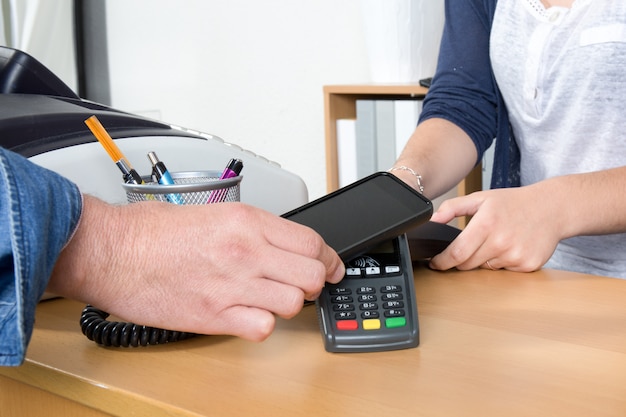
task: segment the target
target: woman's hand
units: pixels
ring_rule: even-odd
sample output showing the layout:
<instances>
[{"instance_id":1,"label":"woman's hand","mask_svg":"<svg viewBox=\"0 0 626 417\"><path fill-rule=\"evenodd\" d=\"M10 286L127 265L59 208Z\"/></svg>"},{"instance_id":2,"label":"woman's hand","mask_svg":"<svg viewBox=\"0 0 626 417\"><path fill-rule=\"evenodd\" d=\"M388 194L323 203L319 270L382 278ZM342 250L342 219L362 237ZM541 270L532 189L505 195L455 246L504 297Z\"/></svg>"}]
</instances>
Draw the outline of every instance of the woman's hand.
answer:
<instances>
[{"instance_id":1,"label":"woman's hand","mask_svg":"<svg viewBox=\"0 0 626 417\"><path fill-rule=\"evenodd\" d=\"M456 267L461 270L473 269L478 267L528 272L540 269L550 258L563 235L558 217L558 210L549 197L538 191L540 187L530 186L520 188L502 189L479 192L445 201L431 218L435 222L446 223L457 217L471 215L472 219L458 237L440 254L432 258L430 266L434 269L445 270Z\"/></svg>"}]
</instances>

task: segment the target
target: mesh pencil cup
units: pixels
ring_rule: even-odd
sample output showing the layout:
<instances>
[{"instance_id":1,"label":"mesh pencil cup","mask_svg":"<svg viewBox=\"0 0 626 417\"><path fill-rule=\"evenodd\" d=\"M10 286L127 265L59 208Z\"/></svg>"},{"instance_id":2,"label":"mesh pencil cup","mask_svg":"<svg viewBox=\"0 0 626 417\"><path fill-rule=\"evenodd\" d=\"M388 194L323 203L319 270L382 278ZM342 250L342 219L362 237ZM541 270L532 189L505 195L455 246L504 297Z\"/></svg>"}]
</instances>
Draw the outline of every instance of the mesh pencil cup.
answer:
<instances>
[{"instance_id":1,"label":"mesh pencil cup","mask_svg":"<svg viewBox=\"0 0 626 417\"><path fill-rule=\"evenodd\" d=\"M169 202L179 204L204 204L216 202L233 202L240 201L240 183L243 177L239 176L220 180L221 171L184 171L184 172L171 172L175 185L163 185L153 182L150 177L143 177L145 184L122 184L129 203L152 200Z\"/></svg>"}]
</instances>

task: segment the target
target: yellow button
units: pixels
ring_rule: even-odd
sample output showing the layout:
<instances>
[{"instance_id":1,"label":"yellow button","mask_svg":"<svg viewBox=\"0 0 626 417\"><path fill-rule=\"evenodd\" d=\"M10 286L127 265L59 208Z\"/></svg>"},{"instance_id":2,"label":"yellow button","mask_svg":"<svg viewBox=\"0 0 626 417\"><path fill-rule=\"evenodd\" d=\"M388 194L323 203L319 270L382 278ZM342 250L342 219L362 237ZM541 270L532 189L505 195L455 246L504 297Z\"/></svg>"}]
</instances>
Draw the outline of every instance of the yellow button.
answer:
<instances>
[{"instance_id":1,"label":"yellow button","mask_svg":"<svg viewBox=\"0 0 626 417\"><path fill-rule=\"evenodd\" d=\"M366 330L375 330L380 329L381 325L381 323L379 319L368 319L363 321L363 329Z\"/></svg>"}]
</instances>

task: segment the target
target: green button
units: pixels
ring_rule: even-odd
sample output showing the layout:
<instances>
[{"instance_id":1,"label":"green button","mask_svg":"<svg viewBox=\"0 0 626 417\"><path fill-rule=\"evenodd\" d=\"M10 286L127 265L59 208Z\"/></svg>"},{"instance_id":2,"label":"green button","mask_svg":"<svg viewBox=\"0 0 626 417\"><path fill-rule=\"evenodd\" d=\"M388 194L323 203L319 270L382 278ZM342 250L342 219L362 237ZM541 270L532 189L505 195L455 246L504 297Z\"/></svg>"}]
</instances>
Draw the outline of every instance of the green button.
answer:
<instances>
[{"instance_id":1,"label":"green button","mask_svg":"<svg viewBox=\"0 0 626 417\"><path fill-rule=\"evenodd\" d=\"M406 318L404 317L395 317L391 318L387 318L385 322L387 328L396 328L406 326Z\"/></svg>"}]
</instances>

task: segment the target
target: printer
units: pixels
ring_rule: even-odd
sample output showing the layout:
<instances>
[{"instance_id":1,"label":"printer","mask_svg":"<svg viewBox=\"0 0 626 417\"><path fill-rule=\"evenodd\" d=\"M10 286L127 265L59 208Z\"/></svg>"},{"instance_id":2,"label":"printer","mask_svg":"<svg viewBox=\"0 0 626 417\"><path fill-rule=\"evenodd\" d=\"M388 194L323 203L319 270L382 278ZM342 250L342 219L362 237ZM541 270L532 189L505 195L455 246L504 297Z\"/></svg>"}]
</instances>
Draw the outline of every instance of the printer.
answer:
<instances>
[{"instance_id":1,"label":"printer","mask_svg":"<svg viewBox=\"0 0 626 417\"><path fill-rule=\"evenodd\" d=\"M136 170L143 175L150 173L151 166L146 156L152 150L165 162L170 172L193 171L222 171L231 158L241 159L244 165L240 191L241 201L279 215L308 202L308 190L300 177L282 168L279 164L213 135L182 128L116 109L80 98L65 84L41 63L24 52L0 46L0 145L24 156L37 164L63 175L78 185L81 191L115 204L126 203L126 194L122 186L121 173L83 121L95 114Z\"/></svg>"}]
</instances>

